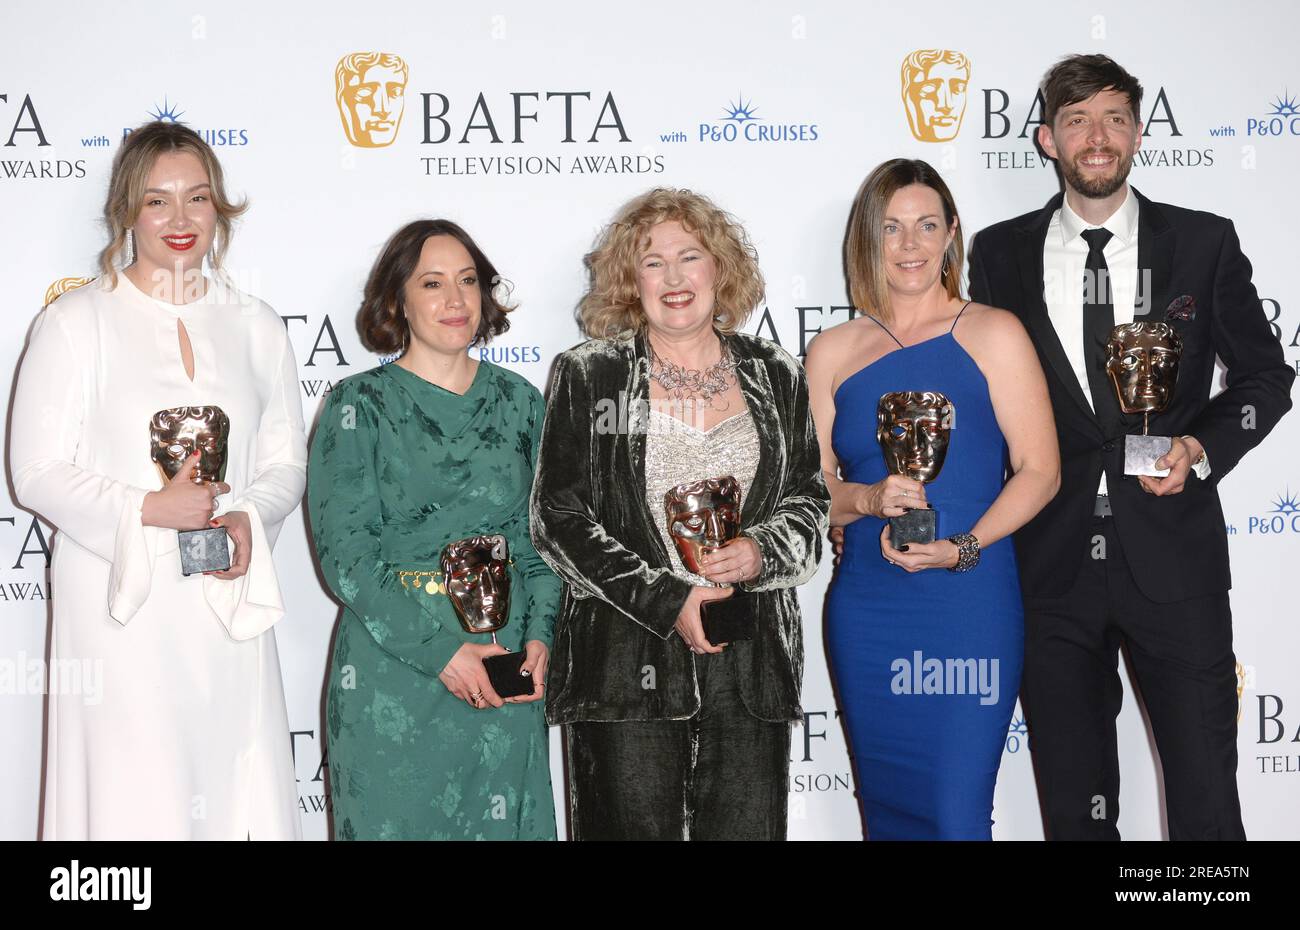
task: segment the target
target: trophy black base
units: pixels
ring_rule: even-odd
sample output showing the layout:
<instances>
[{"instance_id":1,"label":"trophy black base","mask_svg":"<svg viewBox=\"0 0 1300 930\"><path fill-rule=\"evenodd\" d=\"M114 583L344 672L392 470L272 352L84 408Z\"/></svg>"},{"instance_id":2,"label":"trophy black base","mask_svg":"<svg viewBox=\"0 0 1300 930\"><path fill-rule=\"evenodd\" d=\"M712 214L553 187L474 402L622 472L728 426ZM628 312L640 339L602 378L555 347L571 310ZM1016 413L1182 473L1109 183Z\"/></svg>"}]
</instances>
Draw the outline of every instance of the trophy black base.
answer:
<instances>
[{"instance_id":1,"label":"trophy black base","mask_svg":"<svg viewBox=\"0 0 1300 930\"><path fill-rule=\"evenodd\" d=\"M534 682L531 674L519 674L525 659L525 652L520 652L486 657L483 662L493 689L502 698L533 695L534 691Z\"/></svg>"},{"instance_id":2,"label":"trophy black base","mask_svg":"<svg viewBox=\"0 0 1300 930\"><path fill-rule=\"evenodd\" d=\"M737 589L729 598L705 602L701 606L701 618L705 637L711 645L741 641L750 641L753 637L753 598Z\"/></svg>"},{"instance_id":3,"label":"trophy black base","mask_svg":"<svg viewBox=\"0 0 1300 930\"><path fill-rule=\"evenodd\" d=\"M904 545L915 543L922 544L935 542L937 535L937 511L930 509L912 509L899 516L889 518L890 536L890 545L895 549L899 549Z\"/></svg>"},{"instance_id":4,"label":"trophy black base","mask_svg":"<svg viewBox=\"0 0 1300 930\"><path fill-rule=\"evenodd\" d=\"M223 526L198 530L178 532L180 560L183 576L212 571L224 571L230 569L230 556L227 531Z\"/></svg>"},{"instance_id":5,"label":"trophy black base","mask_svg":"<svg viewBox=\"0 0 1300 930\"><path fill-rule=\"evenodd\" d=\"M1141 435L1127 435L1125 439L1124 460L1124 474L1131 476L1145 475L1155 477L1166 477L1169 473L1169 469L1157 469L1154 462L1170 451L1172 446L1172 437Z\"/></svg>"}]
</instances>

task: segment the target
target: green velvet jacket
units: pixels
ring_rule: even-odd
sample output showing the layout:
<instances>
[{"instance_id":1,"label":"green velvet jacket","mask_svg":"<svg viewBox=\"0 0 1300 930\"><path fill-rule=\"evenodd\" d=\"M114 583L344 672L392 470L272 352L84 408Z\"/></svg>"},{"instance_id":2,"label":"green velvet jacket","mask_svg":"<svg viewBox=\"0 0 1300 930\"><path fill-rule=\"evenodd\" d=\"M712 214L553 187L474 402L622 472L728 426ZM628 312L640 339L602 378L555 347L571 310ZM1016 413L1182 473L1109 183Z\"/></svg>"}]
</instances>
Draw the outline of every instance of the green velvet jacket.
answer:
<instances>
[{"instance_id":1,"label":"green velvet jacket","mask_svg":"<svg viewBox=\"0 0 1300 930\"><path fill-rule=\"evenodd\" d=\"M536 549L566 584L555 632L547 684L547 722L687 719L700 709L693 655L673 629L692 585L676 576L645 500L645 453L649 395L649 359L643 334L607 340L592 340L560 355L553 374L531 500L531 531ZM754 593L756 631L754 640L734 644L743 701L755 718L773 721L798 719L804 654L801 617L795 587L813 577L827 526L829 504L802 366L773 342L739 333L723 337L738 363L737 377L760 438L760 461L754 483L742 496L742 532L756 542L763 556L760 577L739 587Z\"/></svg>"}]
</instances>

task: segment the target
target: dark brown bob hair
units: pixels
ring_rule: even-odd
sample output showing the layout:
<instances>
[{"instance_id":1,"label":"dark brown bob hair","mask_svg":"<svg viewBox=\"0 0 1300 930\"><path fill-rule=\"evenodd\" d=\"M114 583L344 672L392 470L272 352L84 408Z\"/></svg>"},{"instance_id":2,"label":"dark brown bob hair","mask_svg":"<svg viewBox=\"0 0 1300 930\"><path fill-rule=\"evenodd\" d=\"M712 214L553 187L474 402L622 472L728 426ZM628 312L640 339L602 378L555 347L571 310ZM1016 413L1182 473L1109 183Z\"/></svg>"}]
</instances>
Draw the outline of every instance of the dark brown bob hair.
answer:
<instances>
[{"instance_id":1,"label":"dark brown bob hair","mask_svg":"<svg viewBox=\"0 0 1300 930\"><path fill-rule=\"evenodd\" d=\"M405 315L404 296L405 286L416 270L424 243L429 238L442 235L451 236L464 246L475 267L481 299L481 314L478 328L471 346L482 346L509 329L508 313L516 308L507 302L509 285L498 273L495 267L465 230L454 222L443 219L423 219L408 223L390 237L369 273L356 323L361 342L368 350L380 354L404 353L410 342L410 328Z\"/></svg>"}]
</instances>

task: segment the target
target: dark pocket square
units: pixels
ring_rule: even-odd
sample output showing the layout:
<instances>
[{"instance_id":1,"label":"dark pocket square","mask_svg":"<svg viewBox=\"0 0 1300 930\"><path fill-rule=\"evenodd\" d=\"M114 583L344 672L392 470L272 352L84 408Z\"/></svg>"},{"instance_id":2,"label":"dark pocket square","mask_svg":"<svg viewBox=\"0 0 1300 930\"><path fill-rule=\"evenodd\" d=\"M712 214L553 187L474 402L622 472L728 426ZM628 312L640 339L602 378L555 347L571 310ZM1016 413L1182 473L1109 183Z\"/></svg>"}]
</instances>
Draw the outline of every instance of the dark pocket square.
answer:
<instances>
[{"instance_id":1,"label":"dark pocket square","mask_svg":"<svg viewBox=\"0 0 1300 930\"><path fill-rule=\"evenodd\" d=\"M1168 306L1165 313L1165 322L1176 320L1187 322L1194 320L1196 313L1196 306L1194 298L1189 295L1183 295L1174 299Z\"/></svg>"}]
</instances>

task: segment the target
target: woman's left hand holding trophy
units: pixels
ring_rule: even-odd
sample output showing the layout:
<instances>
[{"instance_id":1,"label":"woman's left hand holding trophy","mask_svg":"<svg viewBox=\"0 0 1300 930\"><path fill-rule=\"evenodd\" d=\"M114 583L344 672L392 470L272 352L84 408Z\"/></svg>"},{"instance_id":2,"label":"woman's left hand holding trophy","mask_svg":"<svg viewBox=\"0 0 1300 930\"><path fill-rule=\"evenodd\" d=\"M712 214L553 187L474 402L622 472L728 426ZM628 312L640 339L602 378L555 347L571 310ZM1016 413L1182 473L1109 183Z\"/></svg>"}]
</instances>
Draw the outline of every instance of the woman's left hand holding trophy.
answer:
<instances>
[{"instance_id":1,"label":"woman's left hand holding trophy","mask_svg":"<svg viewBox=\"0 0 1300 930\"><path fill-rule=\"evenodd\" d=\"M729 540L720 547L706 550L701 555L701 574L712 583L731 584L753 580L759 576L762 565L762 558L757 543L752 539L742 535Z\"/></svg>"},{"instance_id":2,"label":"woman's left hand holding trophy","mask_svg":"<svg viewBox=\"0 0 1300 930\"><path fill-rule=\"evenodd\" d=\"M202 573L223 580L234 580L244 575L248 570L251 556L252 540L251 521L245 511L230 511L210 520L209 525L213 527L224 527L234 545L234 551L229 569L222 571L213 571Z\"/></svg>"}]
</instances>

